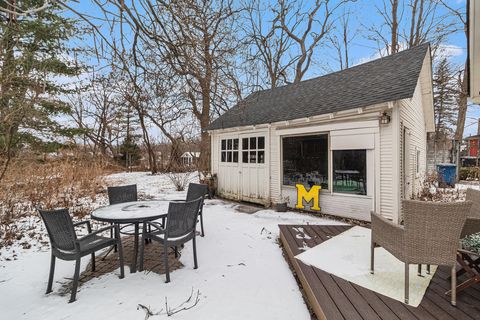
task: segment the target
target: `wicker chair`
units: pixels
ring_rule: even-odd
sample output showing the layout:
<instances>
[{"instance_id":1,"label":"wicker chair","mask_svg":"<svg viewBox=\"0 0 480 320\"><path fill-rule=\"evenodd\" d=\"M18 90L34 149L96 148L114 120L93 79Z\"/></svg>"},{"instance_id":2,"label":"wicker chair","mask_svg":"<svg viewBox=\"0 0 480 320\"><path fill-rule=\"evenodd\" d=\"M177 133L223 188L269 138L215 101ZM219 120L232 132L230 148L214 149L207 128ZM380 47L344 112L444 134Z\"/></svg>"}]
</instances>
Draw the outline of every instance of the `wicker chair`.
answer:
<instances>
[{"instance_id":1,"label":"wicker chair","mask_svg":"<svg viewBox=\"0 0 480 320\"><path fill-rule=\"evenodd\" d=\"M79 278L81 257L91 254L91 263L92 271L95 271L95 252L116 244L118 247L118 253L120 265L120 278L124 278L123 256L122 245L120 239L118 226L109 226L92 232L89 220L73 223L68 211L68 209L62 209L49 211L38 210L45 224L50 239L51 247L51 264L46 294L52 292L52 288L56 258L69 261L75 260L76 262L74 275L73 286L69 303L75 301ZM85 236L78 238L75 232L75 227L86 223L88 232ZM113 229L117 237L113 238L103 237L98 234Z\"/></svg>"},{"instance_id":2,"label":"wicker chair","mask_svg":"<svg viewBox=\"0 0 480 320\"><path fill-rule=\"evenodd\" d=\"M467 189L466 196L466 201L472 201L473 204L469 213L462 231L461 238L463 238L471 234L480 233L480 190Z\"/></svg>"},{"instance_id":3,"label":"wicker chair","mask_svg":"<svg viewBox=\"0 0 480 320\"><path fill-rule=\"evenodd\" d=\"M200 196L203 200L208 192L208 187L206 184L202 184L190 183L188 187L186 199L187 202L192 201L199 198ZM199 213L201 232L201 236L204 237L205 233L204 234L203 212L203 202L202 200L202 204L199 209Z\"/></svg>"},{"instance_id":4,"label":"wicker chair","mask_svg":"<svg viewBox=\"0 0 480 320\"><path fill-rule=\"evenodd\" d=\"M200 197L192 201L178 202L170 202L168 212L167 219L165 227L161 224L154 222L145 222L143 228L140 255L140 271L143 271L144 249L144 239L149 238L163 244L163 250L164 264L166 276L166 283L170 282L168 262L168 247L176 247L192 240L193 244L194 269L198 268L196 248L196 225L200 208L204 199ZM154 230L147 233L147 226L151 226Z\"/></svg>"},{"instance_id":5,"label":"wicker chair","mask_svg":"<svg viewBox=\"0 0 480 320\"><path fill-rule=\"evenodd\" d=\"M461 231L468 213L472 205L471 201L452 203L438 203L408 200L402 201L404 220L404 226L397 225L379 215L372 212L371 217L371 227L372 231L371 242L371 273L374 274L374 248L380 245L405 264L405 304L409 299L409 264L418 264L421 274L421 264L427 264L429 273L429 265L443 265L451 267L452 273L451 285L452 289L451 301L452 305L456 305L456 257Z\"/></svg>"}]
</instances>

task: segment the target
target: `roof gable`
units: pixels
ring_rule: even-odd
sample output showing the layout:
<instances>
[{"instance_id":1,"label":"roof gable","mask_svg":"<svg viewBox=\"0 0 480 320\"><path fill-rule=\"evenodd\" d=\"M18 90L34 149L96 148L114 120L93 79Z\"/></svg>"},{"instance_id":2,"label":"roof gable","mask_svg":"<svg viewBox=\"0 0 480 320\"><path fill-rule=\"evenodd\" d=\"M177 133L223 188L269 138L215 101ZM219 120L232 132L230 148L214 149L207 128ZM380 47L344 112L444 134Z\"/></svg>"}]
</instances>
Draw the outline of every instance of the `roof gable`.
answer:
<instances>
[{"instance_id":1,"label":"roof gable","mask_svg":"<svg viewBox=\"0 0 480 320\"><path fill-rule=\"evenodd\" d=\"M323 76L276 88L253 93L210 124L209 130L270 123L332 113L412 97L414 93L426 54L430 51L428 43L395 54Z\"/></svg>"}]
</instances>

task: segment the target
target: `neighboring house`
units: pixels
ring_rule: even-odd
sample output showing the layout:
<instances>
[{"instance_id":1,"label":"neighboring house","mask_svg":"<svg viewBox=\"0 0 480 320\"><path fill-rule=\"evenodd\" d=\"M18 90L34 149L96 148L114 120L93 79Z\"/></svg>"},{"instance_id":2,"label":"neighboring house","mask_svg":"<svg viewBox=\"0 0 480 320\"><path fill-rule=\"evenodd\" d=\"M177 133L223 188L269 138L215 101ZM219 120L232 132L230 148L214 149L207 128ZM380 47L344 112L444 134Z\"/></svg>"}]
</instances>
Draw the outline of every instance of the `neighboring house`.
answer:
<instances>
[{"instance_id":1,"label":"neighboring house","mask_svg":"<svg viewBox=\"0 0 480 320\"><path fill-rule=\"evenodd\" d=\"M184 152L181 156L181 163L184 165L189 166L197 163L198 160L200 156L200 152Z\"/></svg>"},{"instance_id":2,"label":"neighboring house","mask_svg":"<svg viewBox=\"0 0 480 320\"><path fill-rule=\"evenodd\" d=\"M469 77L470 81L469 86L469 95L472 101L472 102L480 104L480 1L476 0L470 0L467 5L469 9L468 10L468 49L469 71Z\"/></svg>"},{"instance_id":3,"label":"neighboring house","mask_svg":"<svg viewBox=\"0 0 480 320\"><path fill-rule=\"evenodd\" d=\"M480 164L480 154L479 150L480 144L480 133L479 135L471 136L464 139L465 141L465 155L461 157L463 167L479 166Z\"/></svg>"},{"instance_id":4,"label":"neighboring house","mask_svg":"<svg viewBox=\"0 0 480 320\"><path fill-rule=\"evenodd\" d=\"M302 184L308 188L313 185L321 185L320 206L323 213L369 221L372 209L397 222L401 219L401 199L410 197L421 190L426 168L427 132L434 132L434 115L432 89L431 55L429 45L425 44L402 52L324 76L276 88L253 93L213 122L208 129L211 136L211 172L218 175L218 191L223 197L268 205L287 202L289 207L294 207L297 199L296 184Z\"/></svg>"}]
</instances>

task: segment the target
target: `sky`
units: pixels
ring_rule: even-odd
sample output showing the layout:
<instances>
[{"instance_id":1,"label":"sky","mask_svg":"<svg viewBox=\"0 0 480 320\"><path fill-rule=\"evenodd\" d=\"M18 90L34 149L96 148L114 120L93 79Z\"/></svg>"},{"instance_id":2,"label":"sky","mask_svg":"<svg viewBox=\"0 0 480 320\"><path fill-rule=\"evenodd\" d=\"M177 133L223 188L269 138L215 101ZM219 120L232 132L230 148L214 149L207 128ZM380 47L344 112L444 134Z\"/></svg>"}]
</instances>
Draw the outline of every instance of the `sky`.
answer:
<instances>
[{"instance_id":1,"label":"sky","mask_svg":"<svg viewBox=\"0 0 480 320\"><path fill-rule=\"evenodd\" d=\"M381 17L377 10L377 8L382 6L382 0L357 0L350 4L350 11L349 28L356 34L351 43L349 51L351 65L355 65L380 57L378 44L368 38L371 33L365 30L369 26L381 24ZM309 70L304 79L322 75L333 71L337 71L339 67L336 58L335 50L323 43L318 49L314 58L315 62ZM442 51L441 55L447 57L454 66L461 66L465 63L467 52L466 38L463 32L459 32L449 36L442 44ZM477 133L477 122L480 117L480 106L476 105L469 105L465 130L465 137ZM71 1L72 7L81 12L87 13L93 16L102 16L93 1L83 0L76 3ZM466 0L447 0L448 5L455 8L465 8L466 4ZM441 15L448 13L445 8L438 9L438 14ZM94 66L98 63L95 59L90 59L87 64ZM93 44L92 38L81 40ZM101 27L102 22L99 20L94 23ZM265 20L272 19L266 15ZM263 0L268 2L274 0Z\"/></svg>"}]
</instances>

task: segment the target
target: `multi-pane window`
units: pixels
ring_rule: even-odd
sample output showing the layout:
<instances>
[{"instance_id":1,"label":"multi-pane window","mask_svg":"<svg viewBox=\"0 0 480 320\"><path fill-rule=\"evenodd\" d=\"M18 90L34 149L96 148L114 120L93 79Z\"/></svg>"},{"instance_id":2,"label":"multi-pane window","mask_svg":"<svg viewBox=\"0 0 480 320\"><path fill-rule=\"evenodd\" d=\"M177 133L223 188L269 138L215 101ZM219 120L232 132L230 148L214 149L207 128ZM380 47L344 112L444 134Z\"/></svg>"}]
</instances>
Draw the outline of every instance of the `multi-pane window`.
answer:
<instances>
[{"instance_id":1,"label":"multi-pane window","mask_svg":"<svg viewBox=\"0 0 480 320\"><path fill-rule=\"evenodd\" d=\"M335 150L333 153L333 192L363 195L367 195L367 184L366 161L367 161L366 150Z\"/></svg>"},{"instance_id":2,"label":"multi-pane window","mask_svg":"<svg viewBox=\"0 0 480 320\"><path fill-rule=\"evenodd\" d=\"M283 138L283 184L293 186L297 184L302 184L306 186L320 185L324 189L328 189L328 134L321 134L319 135L299 136Z\"/></svg>"},{"instance_id":3,"label":"multi-pane window","mask_svg":"<svg viewBox=\"0 0 480 320\"><path fill-rule=\"evenodd\" d=\"M221 162L223 162L238 163L239 151L238 152L239 146L239 139L222 139L221 142Z\"/></svg>"},{"instance_id":4,"label":"multi-pane window","mask_svg":"<svg viewBox=\"0 0 480 320\"><path fill-rule=\"evenodd\" d=\"M256 163L261 164L265 163L265 137L259 136L261 137L256 137L242 138L242 163Z\"/></svg>"}]
</instances>

